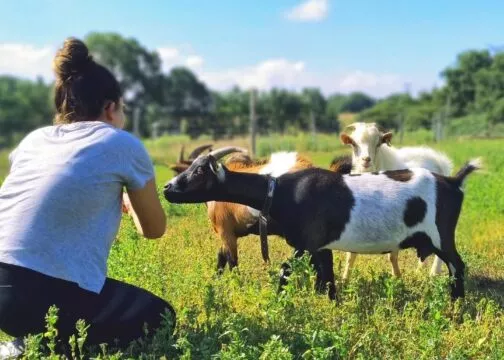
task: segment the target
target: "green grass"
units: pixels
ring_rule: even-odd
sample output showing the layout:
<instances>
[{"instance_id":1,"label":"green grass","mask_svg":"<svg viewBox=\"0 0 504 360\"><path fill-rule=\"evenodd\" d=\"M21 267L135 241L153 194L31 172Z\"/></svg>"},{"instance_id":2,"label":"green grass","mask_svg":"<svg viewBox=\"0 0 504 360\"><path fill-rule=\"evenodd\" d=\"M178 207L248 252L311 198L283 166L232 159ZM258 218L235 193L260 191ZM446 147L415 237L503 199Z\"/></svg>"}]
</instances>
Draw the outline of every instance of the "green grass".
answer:
<instances>
[{"instance_id":1,"label":"green grass","mask_svg":"<svg viewBox=\"0 0 504 360\"><path fill-rule=\"evenodd\" d=\"M271 266L263 265L258 237L250 236L239 240L239 270L219 277L215 275L216 257L219 241L210 226L204 205L172 205L161 199L169 220L165 237L155 241L143 239L136 235L131 219L124 218L117 240L113 246L109 262L109 276L146 288L172 303L179 314L175 338L169 338L161 333L153 340L134 345L122 354L110 349L105 354L94 351L87 354L104 358L120 358L235 359L493 359L504 359L504 157L499 140L449 140L440 144L428 144L445 152L454 160L456 171L467 159L482 156L486 167L485 171L471 175L466 185L464 205L457 230L457 245L467 266L466 298L453 303L449 300L448 276L428 277L432 257L425 269L417 270L417 260L413 249L400 252L399 263L404 276L397 280L390 275L390 266L385 255L359 255L350 281L345 287L340 284L344 257L344 253L334 252L339 303L330 303L325 295L316 295L313 290L314 276L305 257L294 263L295 272L284 294L276 294L279 265L293 253L282 238L270 237ZM314 144L308 135L285 137L275 136L260 139L258 148L277 149L291 146L304 152L320 166L327 167L335 154L347 151L335 136L324 135ZM181 142L190 143L186 138L165 138L146 142L156 164L158 187L174 175L166 165L176 160ZM405 135L405 144L419 144L431 140L429 132ZM236 139L232 144L245 145L247 139ZM207 141L203 139L191 143L190 147Z\"/></svg>"},{"instance_id":2,"label":"green grass","mask_svg":"<svg viewBox=\"0 0 504 360\"><path fill-rule=\"evenodd\" d=\"M10 167L8 159L8 156L9 152L4 150L5 151L1 151L0 149L0 184L2 183L4 178L8 172L9 167Z\"/></svg>"}]
</instances>

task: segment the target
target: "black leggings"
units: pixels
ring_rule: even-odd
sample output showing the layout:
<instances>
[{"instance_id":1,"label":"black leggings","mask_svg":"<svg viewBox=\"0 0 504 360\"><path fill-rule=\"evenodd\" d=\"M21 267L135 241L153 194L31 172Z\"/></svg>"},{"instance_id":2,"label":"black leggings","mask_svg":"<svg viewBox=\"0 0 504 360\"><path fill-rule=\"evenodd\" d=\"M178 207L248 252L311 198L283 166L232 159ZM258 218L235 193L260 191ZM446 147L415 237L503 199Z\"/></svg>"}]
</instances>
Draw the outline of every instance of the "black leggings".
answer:
<instances>
[{"instance_id":1,"label":"black leggings","mask_svg":"<svg viewBox=\"0 0 504 360\"><path fill-rule=\"evenodd\" d=\"M68 337L76 333L75 324L78 319L84 319L89 328L86 343L90 344L108 343L112 345L126 346L129 342L143 336L145 323L151 335L154 329L160 328L162 319L161 314L167 313L175 326L175 312L169 303L143 289L115 280L107 278L102 291L98 294L82 289L75 283L51 277L26 268L0 263L0 329L11 336L18 337L40 333L45 330L45 315L51 305L55 305L59 308L57 326L59 339L68 344Z\"/></svg>"}]
</instances>

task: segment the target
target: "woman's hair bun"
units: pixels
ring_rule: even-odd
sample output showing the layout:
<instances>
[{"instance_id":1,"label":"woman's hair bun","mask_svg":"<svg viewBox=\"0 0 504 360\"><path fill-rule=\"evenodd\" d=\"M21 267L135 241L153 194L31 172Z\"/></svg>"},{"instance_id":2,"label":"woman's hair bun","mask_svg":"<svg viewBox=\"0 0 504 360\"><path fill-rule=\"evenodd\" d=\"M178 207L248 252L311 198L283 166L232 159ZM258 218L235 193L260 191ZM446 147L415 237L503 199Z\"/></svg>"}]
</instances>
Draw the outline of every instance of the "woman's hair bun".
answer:
<instances>
[{"instance_id":1,"label":"woman's hair bun","mask_svg":"<svg viewBox=\"0 0 504 360\"><path fill-rule=\"evenodd\" d=\"M62 48L58 50L53 62L53 68L57 78L62 81L66 81L72 76L81 74L87 71L94 63L92 56L89 53L87 46L81 40L71 37L66 39Z\"/></svg>"}]
</instances>

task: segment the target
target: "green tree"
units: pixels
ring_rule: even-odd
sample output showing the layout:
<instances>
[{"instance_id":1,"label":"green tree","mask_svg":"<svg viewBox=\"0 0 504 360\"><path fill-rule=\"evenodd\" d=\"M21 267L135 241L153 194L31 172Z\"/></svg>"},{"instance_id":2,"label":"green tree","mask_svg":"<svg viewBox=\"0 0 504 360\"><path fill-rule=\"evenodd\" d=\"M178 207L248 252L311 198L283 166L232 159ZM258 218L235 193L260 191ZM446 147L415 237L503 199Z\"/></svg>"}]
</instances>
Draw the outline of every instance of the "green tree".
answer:
<instances>
[{"instance_id":1,"label":"green tree","mask_svg":"<svg viewBox=\"0 0 504 360\"><path fill-rule=\"evenodd\" d=\"M492 61L492 65L490 67L482 69L476 73L475 77L476 83L476 109L480 112L490 112L494 105L499 99L504 97L504 53L500 53L495 55Z\"/></svg>"},{"instance_id":2,"label":"green tree","mask_svg":"<svg viewBox=\"0 0 504 360\"><path fill-rule=\"evenodd\" d=\"M394 94L376 103L375 106L360 113L358 117L358 121L375 122L379 125L385 128L399 130L399 121L400 117L405 115L407 110L414 102L410 95L404 94Z\"/></svg>"},{"instance_id":3,"label":"green tree","mask_svg":"<svg viewBox=\"0 0 504 360\"><path fill-rule=\"evenodd\" d=\"M301 126L302 122L302 113L304 106L303 102L300 96L297 94L284 89L273 88L268 95L264 97L264 106L266 115L269 121L268 122L269 127L282 133L284 132L288 126Z\"/></svg>"},{"instance_id":4,"label":"green tree","mask_svg":"<svg viewBox=\"0 0 504 360\"><path fill-rule=\"evenodd\" d=\"M329 120L327 121L339 123L337 121L343 105L346 100L346 95L342 94L333 94L327 98L326 112L326 116Z\"/></svg>"},{"instance_id":5,"label":"green tree","mask_svg":"<svg viewBox=\"0 0 504 360\"><path fill-rule=\"evenodd\" d=\"M213 113L215 113L214 128L217 128L217 135L226 136L242 135L247 133L249 126L249 94L240 90L237 86L231 90L226 92L212 92Z\"/></svg>"},{"instance_id":6,"label":"green tree","mask_svg":"<svg viewBox=\"0 0 504 360\"><path fill-rule=\"evenodd\" d=\"M212 107L212 97L205 84L199 81L193 73L189 69L181 67L177 67L172 69L170 73L165 79L163 92L166 99L164 105L167 113L179 123L185 118L188 124L187 133L192 137L196 137L211 128L213 124L208 122L216 118L210 114Z\"/></svg>"},{"instance_id":7,"label":"green tree","mask_svg":"<svg viewBox=\"0 0 504 360\"><path fill-rule=\"evenodd\" d=\"M487 115L487 136L490 136L492 131L495 124L500 123L504 123L504 97L496 101L494 105Z\"/></svg>"},{"instance_id":8,"label":"green tree","mask_svg":"<svg viewBox=\"0 0 504 360\"><path fill-rule=\"evenodd\" d=\"M9 76L0 76L0 147L5 146L13 145L15 135L22 135L39 127L44 125L48 125L52 122L53 112L53 107L50 101L50 85L44 83L43 79L38 79L34 82L29 80L24 80Z\"/></svg>"},{"instance_id":9,"label":"green tree","mask_svg":"<svg viewBox=\"0 0 504 360\"><path fill-rule=\"evenodd\" d=\"M132 116L135 109L139 111L140 120L146 120L146 113L150 104L150 110L152 114L152 105L162 106L164 100L163 87L164 81L164 77L161 73L161 60L157 51L150 51L144 47L135 38L125 38L116 33L104 33L92 32L85 37L85 42L97 61L105 66L112 71L117 78L124 92L124 99L126 104L129 109L128 115ZM142 126L141 128L144 135L149 132L149 127L146 121L141 121ZM133 122L128 122L128 128L131 128Z\"/></svg>"},{"instance_id":10,"label":"green tree","mask_svg":"<svg viewBox=\"0 0 504 360\"><path fill-rule=\"evenodd\" d=\"M301 95L304 106L303 116L304 120L302 125L305 129L306 127L311 128L313 120L313 125L317 128L324 129L327 123L326 118L325 118L327 102L321 92L319 88L304 88Z\"/></svg>"},{"instance_id":11,"label":"green tree","mask_svg":"<svg viewBox=\"0 0 504 360\"><path fill-rule=\"evenodd\" d=\"M459 54L455 66L446 68L441 74L445 79L447 87L451 98L451 106L453 115L458 116L464 116L474 110L474 105L476 98L476 82L477 74L480 70L485 69L490 67L492 63L492 59L489 51L485 50L480 51L472 50Z\"/></svg>"},{"instance_id":12,"label":"green tree","mask_svg":"<svg viewBox=\"0 0 504 360\"><path fill-rule=\"evenodd\" d=\"M358 113L364 110L371 108L377 102L373 98L361 92L354 92L347 96L341 106L340 112Z\"/></svg>"},{"instance_id":13,"label":"green tree","mask_svg":"<svg viewBox=\"0 0 504 360\"><path fill-rule=\"evenodd\" d=\"M420 128L429 129L431 128L434 117L441 114L445 117L446 105L446 99L448 95L446 87L439 89L434 89L429 92L423 92L419 94L418 98L411 101L408 106L406 113L406 119L405 124L406 130L415 130Z\"/></svg>"}]
</instances>

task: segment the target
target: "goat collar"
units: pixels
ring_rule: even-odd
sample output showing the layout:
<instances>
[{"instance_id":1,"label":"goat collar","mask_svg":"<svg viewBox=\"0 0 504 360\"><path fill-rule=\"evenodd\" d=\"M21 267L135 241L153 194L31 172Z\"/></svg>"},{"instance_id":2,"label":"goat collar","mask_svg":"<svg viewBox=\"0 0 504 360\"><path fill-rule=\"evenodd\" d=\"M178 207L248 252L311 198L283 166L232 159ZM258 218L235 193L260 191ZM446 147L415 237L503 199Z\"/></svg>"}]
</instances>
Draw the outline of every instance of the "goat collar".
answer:
<instances>
[{"instance_id":1,"label":"goat collar","mask_svg":"<svg viewBox=\"0 0 504 360\"><path fill-rule=\"evenodd\" d=\"M274 194L276 187L277 182L276 178L269 175L267 175L268 182L268 186L267 195L263 207L259 216L259 228L261 243L261 250L263 259L266 263L270 261L269 256L268 242L267 235L267 227L269 216L269 212L271 207Z\"/></svg>"}]
</instances>

